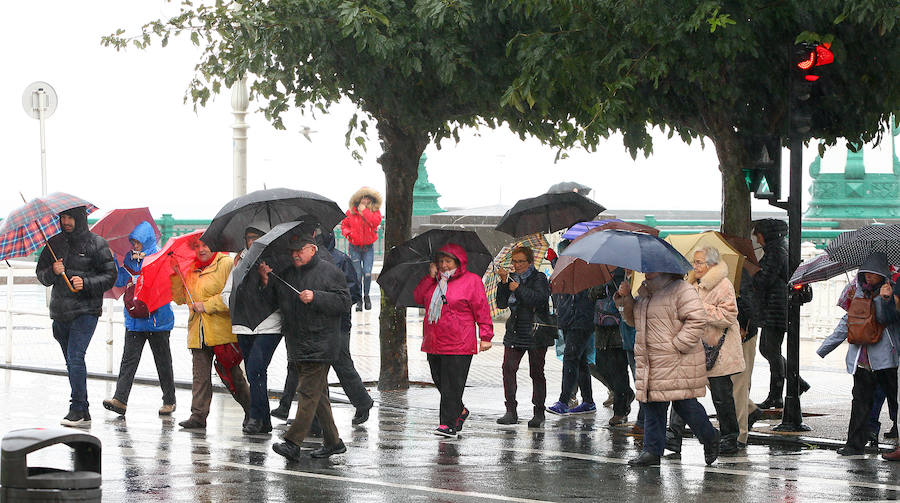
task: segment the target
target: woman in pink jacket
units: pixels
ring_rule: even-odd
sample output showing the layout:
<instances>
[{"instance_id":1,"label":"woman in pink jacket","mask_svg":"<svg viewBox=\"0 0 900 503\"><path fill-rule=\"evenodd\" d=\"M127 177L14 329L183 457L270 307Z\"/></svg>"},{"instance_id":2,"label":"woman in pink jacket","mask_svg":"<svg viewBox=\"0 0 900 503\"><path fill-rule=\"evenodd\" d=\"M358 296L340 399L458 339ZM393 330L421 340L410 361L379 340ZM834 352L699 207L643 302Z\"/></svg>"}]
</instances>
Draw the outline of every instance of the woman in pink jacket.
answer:
<instances>
[{"instance_id":1,"label":"woman in pink jacket","mask_svg":"<svg viewBox=\"0 0 900 503\"><path fill-rule=\"evenodd\" d=\"M441 395L440 410L440 426L433 432L441 436L456 438L470 412L463 405L462 396L473 354L490 349L493 335L493 327L489 306L481 277L466 270L467 256L463 248L452 243L444 246L438 252L427 276L422 279L414 291L414 299L417 304L425 306L426 310L423 331L422 351L426 353L434 383ZM475 328L478 324L478 336Z\"/></svg>"}]
</instances>

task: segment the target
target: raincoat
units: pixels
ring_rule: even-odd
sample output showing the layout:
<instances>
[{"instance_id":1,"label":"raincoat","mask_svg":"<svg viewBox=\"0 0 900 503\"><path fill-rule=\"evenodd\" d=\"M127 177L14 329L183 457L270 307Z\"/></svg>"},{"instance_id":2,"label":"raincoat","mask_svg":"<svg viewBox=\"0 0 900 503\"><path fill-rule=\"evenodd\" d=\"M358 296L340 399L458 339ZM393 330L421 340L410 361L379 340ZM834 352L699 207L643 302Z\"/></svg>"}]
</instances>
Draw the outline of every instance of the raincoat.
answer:
<instances>
[{"instance_id":1,"label":"raincoat","mask_svg":"<svg viewBox=\"0 0 900 503\"><path fill-rule=\"evenodd\" d=\"M190 302L202 302L206 313L190 312L188 331L188 348L193 349L237 342L237 338L233 333L228 307L222 300L220 295L233 266L233 259L225 253L218 253L211 264L200 270L193 270L185 275L190 296L186 293L184 285L179 275L175 274L171 276L172 299L178 304L186 304Z\"/></svg>"},{"instance_id":2,"label":"raincoat","mask_svg":"<svg viewBox=\"0 0 900 503\"><path fill-rule=\"evenodd\" d=\"M174 325L174 315L171 306L167 303L155 311L151 312L149 318L134 318L129 315L127 308L123 309L125 326L126 330L134 332L156 332L171 331ZM158 252L156 236L151 224L145 221L137 225L130 234L128 238L142 243L142 252L147 256ZM118 267L118 275L115 283L115 287L125 287L133 277L130 271L140 274L143 259L135 260L129 252L123 259L123 264Z\"/></svg>"}]
</instances>

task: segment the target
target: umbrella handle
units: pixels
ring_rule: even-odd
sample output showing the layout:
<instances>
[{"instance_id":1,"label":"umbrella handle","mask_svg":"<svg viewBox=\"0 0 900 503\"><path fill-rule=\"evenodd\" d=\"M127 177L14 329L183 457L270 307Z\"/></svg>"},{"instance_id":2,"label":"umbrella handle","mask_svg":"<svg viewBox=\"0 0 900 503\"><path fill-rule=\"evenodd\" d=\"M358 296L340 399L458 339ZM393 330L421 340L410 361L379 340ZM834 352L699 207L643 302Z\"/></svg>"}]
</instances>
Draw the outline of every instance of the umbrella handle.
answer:
<instances>
[{"instance_id":1,"label":"umbrella handle","mask_svg":"<svg viewBox=\"0 0 900 503\"><path fill-rule=\"evenodd\" d=\"M299 291L293 286L287 282L279 276L273 272L268 273L277 279L293 291L299 295L300 295L301 292Z\"/></svg>"},{"instance_id":2,"label":"umbrella handle","mask_svg":"<svg viewBox=\"0 0 900 503\"><path fill-rule=\"evenodd\" d=\"M193 305L195 302L189 289L187 285L186 279L183 274L180 268L176 266L175 268L182 281L183 286L186 293L192 306L191 309L193 309ZM167 256L173 256L173 252L169 252Z\"/></svg>"},{"instance_id":3,"label":"umbrella handle","mask_svg":"<svg viewBox=\"0 0 900 503\"><path fill-rule=\"evenodd\" d=\"M55 262L59 260L49 243L49 241L46 236L42 228L38 227L46 243L46 245L50 252ZM65 273L61 274L61 275L65 282L69 290L73 293L77 293L77 290L73 286Z\"/></svg>"}]
</instances>

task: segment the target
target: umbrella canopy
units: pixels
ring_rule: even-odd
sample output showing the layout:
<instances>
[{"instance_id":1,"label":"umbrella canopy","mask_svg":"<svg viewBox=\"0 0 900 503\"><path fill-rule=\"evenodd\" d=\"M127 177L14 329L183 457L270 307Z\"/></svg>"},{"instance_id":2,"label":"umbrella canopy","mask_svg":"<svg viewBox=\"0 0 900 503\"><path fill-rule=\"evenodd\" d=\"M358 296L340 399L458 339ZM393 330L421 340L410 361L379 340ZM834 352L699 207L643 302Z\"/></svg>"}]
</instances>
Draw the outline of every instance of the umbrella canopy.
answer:
<instances>
[{"instance_id":1,"label":"umbrella canopy","mask_svg":"<svg viewBox=\"0 0 900 503\"><path fill-rule=\"evenodd\" d=\"M579 258L564 255L559 258L550 279L551 289L553 293L575 294L591 287L604 284L612 280L610 266L603 264L590 264Z\"/></svg>"},{"instance_id":2,"label":"umbrella canopy","mask_svg":"<svg viewBox=\"0 0 900 503\"><path fill-rule=\"evenodd\" d=\"M495 229L515 237L520 237L539 232L544 233L554 232L573 225L580 222L594 219L598 214L605 210L603 206L588 198L575 192L564 192L562 193L548 193L532 198L519 200L499 221Z\"/></svg>"},{"instance_id":3,"label":"umbrella canopy","mask_svg":"<svg viewBox=\"0 0 900 503\"><path fill-rule=\"evenodd\" d=\"M542 233L537 233L523 237L515 242L504 246L493 259L490 268L484 275L483 280L487 297L491 308L491 316L495 317L505 310L496 307L496 299L497 289L499 282L499 276L496 271L500 268L511 268L512 250L521 246L526 246L532 249L534 257L534 268L540 270L544 262L549 247L549 243Z\"/></svg>"},{"instance_id":4,"label":"umbrella canopy","mask_svg":"<svg viewBox=\"0 0 900 503\"><path fill-rule=\"evenodd\" d=\"M214 251L239 252L245 248L244 233L247 227L257 227L265 233L279 224L304 218L317 220L324 229L332 229L342 221L345 216L336 202L313 192L295 190L284 188L276 188L256 191L234 199L224 205L212 221L203 236L203 241Z\"/></svg>"},{"instance_id":5,"label":"umbrella canopy","mask_svg":"<svg viewBox=\"0 0 900 503\"><path fill-rule=\"evenodd\" d=\"M173 273L170 263L170 258L175 258L182 273L189 271L196 257L196 249L204 229L200 229L187 234L170 238L162 249L157 253L144 258L140 274L135 283L135 295L137 299L145 303L150 313L172 301L170 277Z\"/></svg>"},{"instance_id":6,"label":"umbrella canopy","mask_svg":"<svg viewBox=\"0 0 900 503\"><path fill-rule=\"evenodd\" d=\"M588 263L609 265L642 272L662 272L678 274L686 274L691 268L690 262L670 244L652 235L621 230L601 230L574 242L565 249L561 255L579 258Z\"/></svg>"},{"instance_id":7,"label":"umbrella canopy","mask_svg":"<svg viewBox=\"0 0 900 503\"><path fill-rule=\"evenodd\" d=\"M637 232L643 232L654 236L658 236L660 231L658 229L642 224L626 222L618 219L610 219L606 220L598 220L586 222L579 222L569 228L562 236L562 238L573 240L592 230L616 229Z\"/></svg>"},{"instance_id":8,"label":"umbrella canopy","mask_svg":"<svg viewBox=\"0 0 900 503\"><path fill-rule=\"evenodd\" d=\"M126 254L130 253L132 246L128 237L138 224L146 221L152 226L157 242L162 235L147 207L120 209L114 209L107 212L91 226L90 231L106 239L109 246L115 257L117 264L121 264ZM126 287L118 287L114 287L104 293L104 298L118 299L124 292Z\"/></svg>"},{"instance_id":9,"label":"umbrella canopy","mask_svg":"<svg viewBox=\"0 0 900 503\"><path fill-rule=\"evenodd\" d=\"M696 249L709 246L717 248L723 260L729 268L728 278L738 293L744 263L746 259L743 254L732 246L721 233L713 230L700 233L692 234L670 234L664 239L669 243L691 262L694 256L688 256Z\"/></svg>"},{"instance_id":10,"label":"umbrella canopy","mask_svg":"<svg viewBox=\"0 0 900 503\"><path fill-rule=\"evenodd\" d=\"M27 256L44 246L49 237L61 232L58 215L63 211L81 206L85 207L87 215L91 213L98 208L89 202L67 193L56 192L43 197L33 199L24 205L12 211L0 224L0 260Z\"/></svg>"},{"instance_id":11,"label":"umbrella canopy","mask_svg":"<svg viewBox=\"0 0 900 503\"><path fill-rule=\"evenodd\" d=\"M587 195L592 189L592 188L576 182L561 182L553 185L548 189L547 193L576 192L580 194Z\"/></svg>"},{"instance_id":12,"label":"umbrella canopy","mask_svg":"<svg viewBox=\"0 0 900 503\"><path fill-rule=\"evenodd\" d=\"M417 306L413 299L413 290L427 273L437 251L446 244L452 243L462 247L467 253L467 271L480 275L484 274L493 257L475 232L471 231L440 229L432 229L401 244L392 248L385 257L382 270L376 281L397 307Z\"/></svg>"},{"instance_id":13,"label":"umbrella canopy","mask_svg":"<svg viewBox=\"0 0 900 503\"><path fill-rule=\"evenodd\" d=\"M839 235L829 243L825 250L831 260L839 262L849 266L860 266L869 256L873 252L881 252L885 254L890 264L900 264L900 224L885 225L878 224L862 227L856 230L846 232Z\"/></svg>"},{"instance_id":14,"label":"umbrella canopy","mask_svg":"<svg viewBox=\"0 0 900 503\"><path fill-rule=\"evenodd\" d=\"M853 270L857 266L849 266L840 262L833 261L825 252L815 257L803 261L797 268L792 275L789 282L791 284L805 284L827 280Z\"/></svg>"}]
</instances>

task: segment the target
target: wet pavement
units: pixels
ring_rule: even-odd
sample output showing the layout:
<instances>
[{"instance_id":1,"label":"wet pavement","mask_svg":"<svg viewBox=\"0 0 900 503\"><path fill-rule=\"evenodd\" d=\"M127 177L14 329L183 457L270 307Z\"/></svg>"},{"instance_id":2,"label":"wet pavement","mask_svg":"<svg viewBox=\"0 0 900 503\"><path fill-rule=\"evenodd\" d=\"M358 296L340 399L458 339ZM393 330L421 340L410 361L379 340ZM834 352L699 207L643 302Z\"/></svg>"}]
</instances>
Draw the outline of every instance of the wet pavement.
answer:
<instances>
[{"instance_id":1,"label":"wet pavement","mask_svg":"<svg viewBox=\"0 0 900 503\"><path fill-rule=\"evenodd\" d=\"M88 386L93 422L88 431L103 442L103 501L180 501L203 502L238 501L451 501L559 501L614 499L618 501L791 501L887 501L900 496L900 465L882 461L874 454L843 459L830 449L753 444L737 457L722 458L711 467L704 466L701 446L693 438L685 441L682 459L663 459L661 467L634 469L624 463L639 452L639 438L630 435L627 428L608 428L609 409L601 409L595 415L563 418L550 416L542 429L528 429L525 425L497 426L498 410L479 408L493 390L474 387L466 390L466 403L473 411L459 440L444 440L429 433L436 425L438 393L431 387L415 387L407 391L374 394L377 403L367 424L352 427L353 407L339 403L334 406L335 419L349 452L326 460L305 459L290 463L270 449L278 434L247 436L240 433L242 410L228 395L216 392L206 432L180 430L176 422L187 417L191 393L181 388L177 392L178 409L172 419L156 416L159 388L136 384L127 416L123 418L101 408L99 401L112 393L114 382L91 379ZM63 377L0 369L0 430L56 425L66 410L68 381ZM71 467L67 448L58 445L28 456L31 466ZM341 402L339 388L332 394Z\"/></svg>"}]
</instances>

